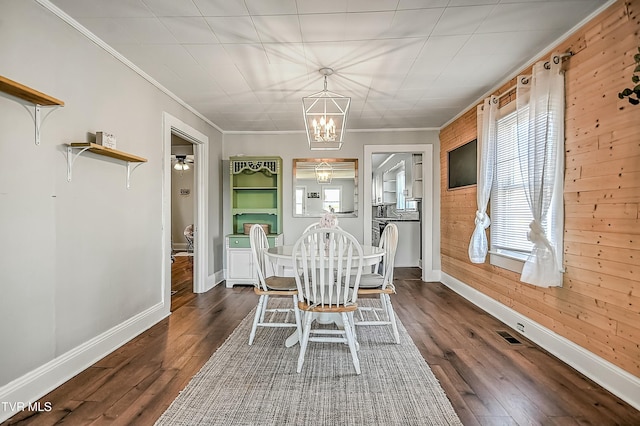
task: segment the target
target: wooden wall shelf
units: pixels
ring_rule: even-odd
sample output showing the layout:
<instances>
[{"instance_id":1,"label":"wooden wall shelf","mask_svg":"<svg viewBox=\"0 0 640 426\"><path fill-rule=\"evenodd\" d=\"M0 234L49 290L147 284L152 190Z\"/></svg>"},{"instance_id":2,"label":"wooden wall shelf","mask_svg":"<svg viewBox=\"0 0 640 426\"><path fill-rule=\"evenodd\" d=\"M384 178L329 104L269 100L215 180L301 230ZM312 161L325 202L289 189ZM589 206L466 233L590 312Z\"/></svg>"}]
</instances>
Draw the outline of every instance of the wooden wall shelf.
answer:
<instances>
[{"instance_id":1,"label":"wooden wall shelf","mask_svg":"<svg viewBox=\"0 0 640 426\"><path fill-rule=\"evenodd\" d=\"M0 91L27 101L33 104L35 108L33 116L35 125L35 141L36 145L40 145L40 131L41 125L40 106L64 106L64 102L60 100L24 85L2 76L0 76Z\"/></svg>"},{"instance_id":2,"label":"wooden wall shelf","mask_svg":"<svg viewBox=\"0 0 640 426\"><path fill-rule=\"evenodd\" d=\"M72 171L74 162L83 152L88 151L100 155L125 161L127 164L126 188L130 189L130 181L131 173L140 165L148 161L146 158L141 157L121 151L105 147L94 143L84 142L80 143L74 143L68 144L67 151L67 180L72 181ZM74 156L73 150L76 149L80 151ZM132 163L138 163L133 166L132 168Z\"/></svg>"},{"instance_id":3,"label":"wooden wall shelf","mask_svg":"<svg viewBox=\"0 0 640 426\"><path fill-rule=\"evenodd\" d=\"M87 148L87 150L96 154L110 157L129 162L147 162L147 158L140 157L121 151L114 149L109 148L93 143L72 143L68 145L78 149Z\"/></svg>"},{"instance_id":4,"label":"wooden wall shelf","mask_svg":"<svg viewBox=\"0 0 640 426\"><path fill-rule=\"evenodd\" d=\"M48 106L64 106L64 102L60 100L48 95L14 81L0 75L0 91L4 92L30 102L37 105Z\"/></svg>"}]
</instances>

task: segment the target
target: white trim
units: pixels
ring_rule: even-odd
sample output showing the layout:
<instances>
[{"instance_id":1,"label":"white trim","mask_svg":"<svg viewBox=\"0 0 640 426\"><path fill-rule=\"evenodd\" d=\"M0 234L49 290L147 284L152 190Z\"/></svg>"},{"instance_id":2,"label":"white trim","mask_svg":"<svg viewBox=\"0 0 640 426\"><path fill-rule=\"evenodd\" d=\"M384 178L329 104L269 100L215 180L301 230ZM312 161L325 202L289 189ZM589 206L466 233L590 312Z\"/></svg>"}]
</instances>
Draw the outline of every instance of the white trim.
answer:
<instances>
[{"instance_id":1,"label":"white trim","mask_svg":"<svg viewBox=\"0 0 640 426\"><path fill-rule=\"evenodd\" d=\"M135 72L187 109L223 134L287 134L294 133L304 134L305 130L285 131L225 131L189 105L115 50L94 34L48 0L34 0L60 18ZM395 131L404 132L440 130L446 127L459 118L471 108L489 95L493 93L506 82L518 75L522 71L517 71L512 74L476 100L454 117L439 127L415 128L348 129L345 133L352 132L391 132ZM607 2L553 42L521 67L517 70L522 70L533 64L540 57L552 49L572 35L583 26L614 3L617 0L608 0Z\"/></svg>"},{"instance_id":2,"label":"white trim","mask_svg":"<svg viewBox=\"0 0 640 426\"><path fill-rule=\"evenodd\" d=\"M0 388L0 401L7 402L22 402L26 404L34 402L131 340L168 316L168 312L162 302L155 305L99 335L48 362ZM15 411L5 410L4 405L0 405L0 423L14 415Z\"/></svg>"},{"instance_id":3,"label":"white trim","mask_svg":"<svg viewBox=\"0 0 640 426\"><path fill-rule=\"evenodd\" d=\"M371 157L373 153L422 153L423 196L422 201L422 263L422 281L433 281L440 277L434 266L434 254L433 241L434 227L433 218L434 214L433 210L434 200L433 175L434 170L433 152L434 148L432 144L401 144L397 145L364 145L363 200L363 206L371 206L372 172ZM372 238L371 232L372 208L367 207L362 209L363 213L364 244L371 244Z\"/></svg>"},{"instance_id":4,"label":"white trim","mask_svg":"<svg viewBox=\"0 0 640 426\"><path fill-rule=\"evenodd\" d=\"M135 72L154 86L177 102L192 113L222 133L224 133L222 129L188 104L141 69L126 58L89 30L48 0L34 0L39 4L57 16L75 29L101 48Z\"/></svg>"},{"instance_id":5,"label":"white trim","mask_svg":"<svg viewBox=\"0 0 640 426\"><path fill-rule=\"evenodd\" d=\"M163 192L162 196L163 202L162 225L162 250L163 272L162 276L163 294L170 301L171 281L171 265L169 253L171 252L171 175L172 171L171 162L171 135L176 134L193 144L194 151L195 181L195 196L194 221L195 227L194 250L194 269L193 292L198 293L206 292L207 287L206 280L209 255L207 218L208 220L208 199L207 182L209 158L208 153L209 138L205 135L167 112L163 112L162 130L163 134Z\"/></svg>"},{"instance_id":6,"label":"white trim","mask_svg":"<svg viewBox=\"0 0 640 426\"><path fill-rule=\"evenodd\" d=\"M605 388L640 411L640 378L634 376L602 358L552 331L462 282L443 272L441 282L454 291L516 331ZM524 326L524 332L518 331L518 323Z\"/></svg>"},{"instance_id":7,"label":"white trim","mask_svg":"<svg viewBox=\"0 0 640 426\"><path fill-rule=\"evenodd\" d=\"M521 274L524 265L524 261L507 255L490 250L489 253L490 264L501 268L509 270L516 273Z\"/></svg>"},{"instance_id":8,"label":"white trim","mask_svg":"<svg viewBox=\"0 0 640 426\"><path fill-rule=\"evenodd\" d=\"M208 124L223 134L298 134L306 134L305 130L261 131L226 131L222 129L198 111L184 101L114 49L96 35L48 0L34 0L39 4L57 16L115 58L131 69L143 78ZM428 128L391 128L369 129L347 129L346 133L351 132L378 132L382 131L389 132L409 132L431 130L440 130L442 127L430 127Z\"/></svg>"},{"instance_id":9,"label":"white trim","mask_svg":"<svg viewBox=\"0 0 640 426\"><path fill-rule=\"evenodd\" d=\"M225 280L225 271L223 268L223 270L215 272L214 274L209 276L207 279L206 285L205 292L210 290Z\"/></svg>"},{"instance_id":10,"label":"white trim","mask_svg":"<svg viewBox=\"0 0 640 426\"><path fill-rule=\"evenodd\" d=\"M189 247L188 243L173 243L172 249L174 250L172 251L187 251L188 245Z\"/></svg>"},{"instance_id":11,"label":"white trim","mask_svg":"<svg viewBox=\"0 0 640 426\"><path fill-rule=\"evenodd\" d=\"M430 131L439 131L441 127L428 127L426 128L389 128L367 129L347 129L345 133L366 133L389 132L407 132ZM262 131L228 130L230 131L221 131L226 135L258 134L262 135L273 134L277 135L284 134L306 134L305 130L284 130Z\"/></svg>"},{"instance_id":12,"label":"white trim","mask_svg":"<svg viewBox=\"0 0 640 426\"><path fill-rule=\"evenodd\" d=\"M555 49L572 35L583 27L610 6L614 4L618 0L609 0L593 12L578 23L577 24L535 55L527 62L515 69L518 69L485 93L463 110L440 127L440 129L444 129L477 105L485 98L493 94L508 81L521 74L526 69L538 61L547 54Z\"/></svg>"}]
</instances>

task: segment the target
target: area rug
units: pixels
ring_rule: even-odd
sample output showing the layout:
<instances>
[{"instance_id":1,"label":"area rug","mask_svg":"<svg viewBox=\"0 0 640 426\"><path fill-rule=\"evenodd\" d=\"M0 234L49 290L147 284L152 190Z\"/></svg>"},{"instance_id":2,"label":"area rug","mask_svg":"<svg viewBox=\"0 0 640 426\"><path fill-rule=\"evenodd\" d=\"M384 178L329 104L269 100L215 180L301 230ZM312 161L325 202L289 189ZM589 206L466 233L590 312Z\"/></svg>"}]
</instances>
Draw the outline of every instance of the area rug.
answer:
<instances>
[{"instance_id":1,"label":"area rug","mask_svg":"<svg viewBox=\"0 0 640 426\"><path fill-rule=\"evenodd\" d=\"M246 317L225 342L212 356L160 418L155 425L421 425L462 425L439 383L399 320L400 344L395 344L389 327L381 326L357 327L361 375L356 375L347 345L332 343L309 343L302 372L296 373L299 345L286 349L284 342L292 329L259 328L252 346L247 345L253 316L253 312Z\"/></svg>"}]
</instances>

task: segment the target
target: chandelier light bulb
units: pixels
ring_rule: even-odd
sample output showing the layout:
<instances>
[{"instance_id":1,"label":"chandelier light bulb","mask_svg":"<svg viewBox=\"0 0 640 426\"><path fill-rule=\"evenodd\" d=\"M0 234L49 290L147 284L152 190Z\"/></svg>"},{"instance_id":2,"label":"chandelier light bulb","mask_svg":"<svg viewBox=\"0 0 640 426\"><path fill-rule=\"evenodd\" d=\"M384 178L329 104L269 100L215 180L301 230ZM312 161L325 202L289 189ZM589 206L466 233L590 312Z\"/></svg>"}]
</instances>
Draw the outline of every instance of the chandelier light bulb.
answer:
<instances>
[{"instance_id":1,"label":"chandelier light bulb","mask_svg":"<svg viewBox=\"0 0 640 426\"><path fill-rule=\"evenodd\" d=\"M180 171L184 171L189 169L190 168L188 164L185 163L181 160L180 160L174 165L174 169Z\"/></svg>"}]
</instances>

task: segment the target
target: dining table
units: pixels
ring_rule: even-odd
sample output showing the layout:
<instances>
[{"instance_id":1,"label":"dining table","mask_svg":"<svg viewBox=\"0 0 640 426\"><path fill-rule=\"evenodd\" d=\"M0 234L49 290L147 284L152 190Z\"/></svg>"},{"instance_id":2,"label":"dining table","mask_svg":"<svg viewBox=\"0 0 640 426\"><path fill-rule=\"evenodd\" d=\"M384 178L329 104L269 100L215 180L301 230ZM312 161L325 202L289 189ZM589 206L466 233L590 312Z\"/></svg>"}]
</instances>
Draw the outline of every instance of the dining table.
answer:
<instances>
[{"instance_id":1,"label":"dining table","mask_svg":"<svg viewBox=\"0 0 640 426\"><path fill-rule=\"evenodd\" d=\"M293 262L292 258L293 250L293 245L283 245L268 248L265 252L265 256L270 260L274 268L274 273L279 276L285 276L285 268L293 269ZM381 261L385 254L385 250L377 246L367 245L361 245L363 252L363 268L376 265ZM340 315L329 313L317 314L316 321L323 324L329 324L334 323L339 327L343 326ZM285 340L285 346L290 347L298 343L298 334L295 332Z\"/></svg>"},{"instance_id":2,"label":"dining table","mask_svg":"<svg viewBox=\"0 0 640 426\"><path fill-rule=\"evenodd\" d=\"M293 245L282 245L268 248L265 253L274 266L276 274L282 276L286 267L291 268L293 267L292 259ZM377 265L385 255L385 250L377 246L367 245L361 245L363 252L363 267Z\"/></svg>"}]
</instances>

